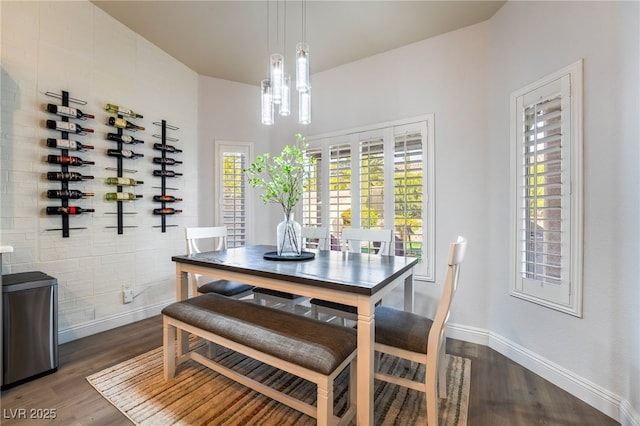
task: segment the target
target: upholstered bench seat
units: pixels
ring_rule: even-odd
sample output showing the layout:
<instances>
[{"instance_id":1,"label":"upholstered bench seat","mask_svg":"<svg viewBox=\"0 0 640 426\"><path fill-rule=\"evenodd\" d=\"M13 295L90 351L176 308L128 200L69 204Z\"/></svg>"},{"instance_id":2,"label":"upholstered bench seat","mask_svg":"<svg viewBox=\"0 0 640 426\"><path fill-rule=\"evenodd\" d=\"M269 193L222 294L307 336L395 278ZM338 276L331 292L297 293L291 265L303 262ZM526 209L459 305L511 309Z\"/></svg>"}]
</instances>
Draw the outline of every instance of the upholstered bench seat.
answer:
<instances>
[{"instance_id":1,"label":"upholstered bench seat","mask_svg":"<svg viewBox=\"0 0 640 426\"><path fill-rule=\"evenodd\" d=\"M351 401L355 403L355 358L357 339L355 330L331 324L279 310L233 299L216 294L206 294L171 304L163 309L164 327L165 378L169 379L175 375L176 359L179 363L192 359L264 394L316 418L320 424L348 423L355 415L354 403L340 420L333 415L333 381L346 366L351 365L350 389ZM281 396L280 392L238 374L195 352L180 353L185 349L179 347L176 355L176 329L187 331L207 340L231 349L318 384L318 402L316 407L307 404L287 396Z\"/></svg>"}]
</instances>

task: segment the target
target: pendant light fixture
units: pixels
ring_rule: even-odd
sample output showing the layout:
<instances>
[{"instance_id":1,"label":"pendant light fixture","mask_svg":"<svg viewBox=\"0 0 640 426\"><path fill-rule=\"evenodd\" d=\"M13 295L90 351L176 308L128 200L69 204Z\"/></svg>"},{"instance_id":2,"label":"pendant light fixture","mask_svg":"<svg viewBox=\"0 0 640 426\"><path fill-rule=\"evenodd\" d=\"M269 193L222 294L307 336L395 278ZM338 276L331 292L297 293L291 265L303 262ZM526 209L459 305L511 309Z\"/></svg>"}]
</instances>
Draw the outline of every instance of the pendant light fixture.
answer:
<instances>
[{"instance_id":1,"label":"pendant light fixture","mask_svg":"<svg viewBox=\"0 0 640 426\"><path fill-rule=\"evenodd\" d=\"M269 79L261 81L261 96L262 124L269 125L274 124L274 116L275 104L279 107L278 115L289 116L291 112L291 93L292 87L291 76L286 73L284 56L278 53L274 53L269 56ZM302 41L297 43L295 55L296 80L296 89L298 93L298 120L300 124L309 124L311 120L311 90L309 72L309 48L306 42L306 0L302 0L301 4L302 16ZM276 0L277 7L276 28L276 45L279 45L279 31L280 9L279 0ZM269 1L267 1L267 52L270 46L269 30L270 24L270 8ZM283 41L284 48L286 51L286 0L284 0Z\"/></svg>"},{"instance_id":2,"label":"pendant light fixture","mask_svg":"<svg viewBox=\"0 0 640 426\"><path fill-rule=\"evenodd\" d=\"M284 74L283 82L281 89L281 98L279 108L279 115L284 116L289 116L291 112L291 106L290 108L291 100L291 76L288 74Z\"/></svg>"},{"instance_id":3,"label":"pendant light fixture","mask_svg":"<svg viewBox=\"0 0 640 426\"><path fill-rule=\"evenodd\" d=\"M267 125L272 125L274 122L274 107L272 94L272 90L270 80L262 80L261 85L261 108L262 124Z\"/></svg>"}]
</instances>

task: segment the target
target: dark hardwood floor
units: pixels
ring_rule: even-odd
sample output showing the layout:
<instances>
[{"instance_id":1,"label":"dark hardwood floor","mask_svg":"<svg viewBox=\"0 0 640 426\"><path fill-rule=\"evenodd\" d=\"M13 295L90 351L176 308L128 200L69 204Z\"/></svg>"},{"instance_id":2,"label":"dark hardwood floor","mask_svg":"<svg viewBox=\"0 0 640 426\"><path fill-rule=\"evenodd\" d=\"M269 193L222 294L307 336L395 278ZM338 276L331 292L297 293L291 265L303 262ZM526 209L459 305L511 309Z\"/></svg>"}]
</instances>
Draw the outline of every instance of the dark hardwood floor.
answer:
<instances>
[{"instance_id":1,"label":"dark hardwood floor","mask_svg":"<svg viewBox=\"0 0 640 426\"><path fill-rule=\"evenodd\" d=\"M70 425L123 425L130 424L129 420L98 394L86 381L86 376L160 346L162 342L161 317L157 316L136 323L67 343L59 347L60 365L57 372L2 392L1 398L2 414L1 425L45 425L49 424ZM447 353L463 356L471 359L471 385L468 426L501 426L560 425L599 426L618 425L619 423L491 349L480 345L449 339L447 346ZM56 419L48 420L16 418L23 412L18 409L24 409L28 418L32 410L55 410Z\"/></svg>"}]
</instances>

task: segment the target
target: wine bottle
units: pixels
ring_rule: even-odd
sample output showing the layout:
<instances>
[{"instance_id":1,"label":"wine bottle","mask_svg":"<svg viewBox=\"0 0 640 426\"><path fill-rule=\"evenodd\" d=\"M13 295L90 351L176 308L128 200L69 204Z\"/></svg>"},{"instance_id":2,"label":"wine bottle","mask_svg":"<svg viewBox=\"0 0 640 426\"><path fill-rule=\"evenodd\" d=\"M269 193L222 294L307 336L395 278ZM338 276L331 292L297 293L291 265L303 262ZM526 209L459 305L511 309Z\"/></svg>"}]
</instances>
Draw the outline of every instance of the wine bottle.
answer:
<instances>
[{"instance_id":1,"label":"wine bottle","mask_svg":"<svg viewBox=\"0 0 640 426\"><path fill-rule=\"evenodd\" d=\"M153 173L154 176L160 176L171 177L182 176L183 174L168 170L154 170Z\"/></svg>"},{"instance_id":2,"label":"wine bottle","mask_svg":"<svg viewBox=\"0 0 640 426\"><path fill-rule=\"evenodd\" d=\"M51 181L80 181L85 180L94 179L94 176L83 175L79 173L73 172L47 172L47 179Z\"/></svg>"},{"instance_id":3,"label":"wine bottle","mask_svg":"<svg viewBox=\"0 0 640 426\"><path fill-rule=\"evenodd\" d=\"M80 151L84 151L90 149L94 149L94 146L90 145L83 144L77 141L68 139L61 139L47 138L46 142L47 146L53 148L73 150Z\"/></svg>"},{"instance_id":4,"label":"wine bottle","mask_svg":"<svg viewBox=\"0 0 640 426\"><path fill-rule=\"evenodd\" d=\"M70 206L66 207L62 206L58 207L54 207L48 206L50 207L46 207L46 215L76 215L84 213L95 212L95 209L86 209L74 206Z\"/></svg>"},{"instance_id":5,"label":"wine bottle","mask_svg":"<svg viewBox=\"0 0 640 426\"><path fill-rule=\"evenodd\" d=\"M143 154L135 153L133 151L125 149L121 150L112 149L108 149L107 151L107 155L115 157L131 158L135 158L144 157L144 155Z\"/></svg>"},{"instance_id":6,"label":"wine bottle","mask_svg":"<svg viewBox=\"0 0 640 426\"><path fill-rule=\"evenodd\" d=\"M84 133L94 133L94 129L85 128L75 123L67 122L63 121L47 120L46 123L46 127L50 129L79 134Z\"/></svg>"},{"instance_id":7,"label":"wine bottle","mask_svg":"<svg viewBox=\"0 0 640 426\"><path fill-rule=\"evenodd\" d=\"M50 199L77 199L89 197L96 195L90 192L86 193L78 190L47 190L47 197Z\"/></svg>"},{"instance_id":8,"label":"wine bottle","mask_svg":"<svg viewBox=\"0 0 640 426\"><path fill-rule=\"evenodd\" d=\"M184 162L176 160L172 158L154 157L153 159L153 163L162 164L166 164L170 165L177 164L181 164Z\"/></svg>"},{"instance_id":9,"label":"wine bottle","mask_svg":"<svg viewBox=\"0 0 640 426\"><path fill-rule=\"evenodd\" d=\"M57 105L49 103L47 106L47 110L52 113L67 117L74 118L83 119L90 118L92 119L96 117L90 114L84 113L79 109L71 107Z\"/></svg>"},{"instance_id":10,"label":"wine bottle","mask_svg":"<svg viewBox=\"0 0 640 426\"><path fill-rule=\"evenodd\" d=\"M134 186L139 185L145 183L142 181L138 181L134 179L130 178L122 177L110 177L106 179L106 183L109 185L126 186Z\"/></svg>"},{"instance_id":11,"label":"wine bottle","mask_svg":"<svg viewBox=\"0 0 640 426\"><path fill-rule=\"evenodd\" d=\"M96 162L83 160L78 157L58 155L47 155L47 162L53 164L70 165L77 166L92 165Z\"/></svg>"},{"instance_id":12,"label":"wine bottle","mask_svg":"<svg viewBox=\"0 0 640 426\"><path fill-rule=\"evenodd\" d=\"M111 104L106 104L106 105L105 109L110 112L113 113L118 114L127 115L134 118L143 118L143 115L134 112L133 110L124 108L117 105Z\"/></svg>"},{"instance_id":13,"label":"wine bottle","mask_svg":"<svg viewBox=\"0 0 640 426\"><path fill-rule=\"evenodd\" d=\"M128 135L120 135L116 133L107 133L107 139L113 141L120 142L128 144L142 144L145 142L142 140L136 139Z\"/></svg>"},{"instance_id":14,"label":"wine bottle","mask_svg":"<svg viewBox=\"0 0 640 426\"><path fill-rule=\"evenodd\" d=\"M141 195L137 195L132 193L124 192L110 192L105 194L105 198L106 200L115 201L125 201L134 200L144 197Z\"/></svg>"},{"instance_id":15,"label":"wine bottle","mask_svg":"<svg viewBox=\"0 0 640 426\"><path fill-rule=\"evenodd\" d=\"M178 202L183 201L183 199L168 195L157 195L153 196L153 201L160 202Z\"/></svg>"},{"instance_id":16,"label":"wine bottle","mask_svg":"<svg viewBox=\"0 0 640 426\"><path fill-rule=\"evenodd\" d=\"M122 118L110 117L109 116L108 123L109 125L124 129L145 131L145 127L136 125L137 124L132 123L129 121Z\"/></svg>"},{"instance_id":17,"label":"wine bottle","mask_svg":"<svg viewBox=\"0 0 640 426\"><path fill-rule=\"evenodd\" d=\"M158 143L154 143L154 144L153 148L159 150L163 151L179 153L183 152L182 150L174 147L175 146Z\"/></svg>"},{"instance_id":18,"label":"wine bottle","mask_svg":"<svg viewBox=\"0 0 640 426\"><path fill-rule=\"evenodd\" d=\"M159 208L157 209L153 209L153 214L156 215L171 215L179 213L182 213L182 210L170 208Z\"/></svg>"}]
</instances>

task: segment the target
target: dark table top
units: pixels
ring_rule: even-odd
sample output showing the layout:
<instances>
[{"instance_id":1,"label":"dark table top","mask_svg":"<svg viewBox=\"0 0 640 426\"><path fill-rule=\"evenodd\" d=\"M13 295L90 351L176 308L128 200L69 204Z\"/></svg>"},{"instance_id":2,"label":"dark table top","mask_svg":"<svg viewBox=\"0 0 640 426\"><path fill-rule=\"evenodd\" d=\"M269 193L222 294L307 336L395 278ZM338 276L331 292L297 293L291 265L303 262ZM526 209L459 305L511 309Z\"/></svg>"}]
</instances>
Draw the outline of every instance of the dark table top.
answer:
<instances>
[{"instance_id":1,"label":"dark table top","mask_svg":"<svg viewBox=\"0 0 640 426\"><path fill-rule=\"evenodd\" d=\"M299 283L358 294L371 295L395 280L416 265L419 260L415 258L392 256L384 256L334 251L316 251L314 259L295 261L267 260L263 258L264 253L275 251L275 246L260 245L235 248L221 251L199 253L191 256L187 255L173 256L173 262L188 264Z\"/></svg>"}]
</instances>

